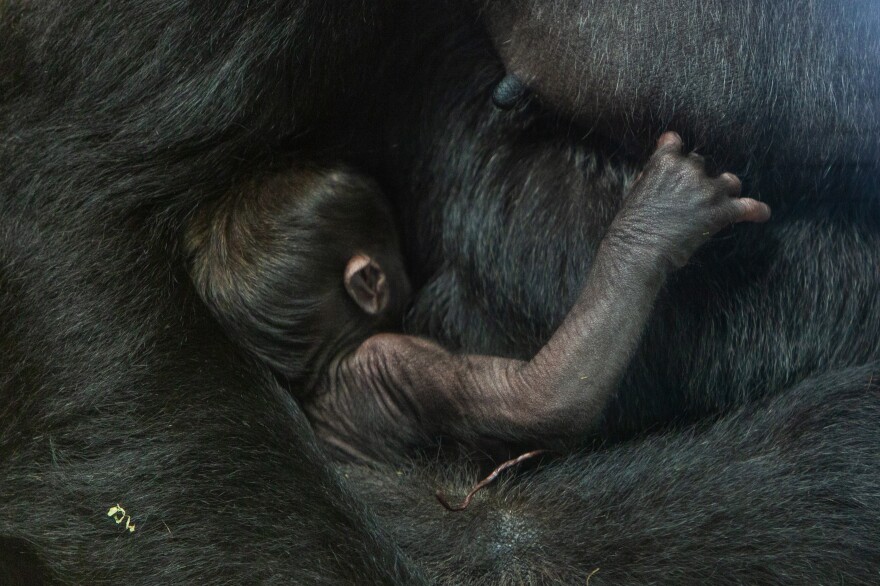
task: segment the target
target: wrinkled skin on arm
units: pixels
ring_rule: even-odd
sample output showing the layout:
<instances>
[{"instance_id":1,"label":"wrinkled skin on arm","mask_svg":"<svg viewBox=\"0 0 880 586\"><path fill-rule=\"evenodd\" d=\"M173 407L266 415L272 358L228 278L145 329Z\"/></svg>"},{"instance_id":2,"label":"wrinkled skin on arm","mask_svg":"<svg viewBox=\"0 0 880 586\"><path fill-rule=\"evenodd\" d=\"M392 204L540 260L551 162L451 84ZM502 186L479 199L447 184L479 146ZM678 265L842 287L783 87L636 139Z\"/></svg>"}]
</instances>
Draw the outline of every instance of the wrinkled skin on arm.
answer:
<instances>
[{"instance_id":1,"label":"wrinkled skin on arm","mask_svg":"<svg viewBox=\"0 0 880 586\"><path fill-rule=\"evenodd\" d=\"M676 429L544 465L536 473L484 491L467 515L450 515L433 500L435 488L453 496L476 480L452 466L397 468L357 466L335 475L294 402L238 356L192 292L177 248L188 213L264 162L265 150L308 147L308 137L339 140L327 153L348 160L351 137L377 140L369 152L409 218L407 257L428 265L418 330L484 353L531 357L567 313L594 248L584 222L611 220L602 196L630 166L615 160L584 197L582 186L594 145L576 146L563 129L525 120L529 112L499 113L489 103L490 86L504 75L474 16L444 21L445 3L354 3L303 2L85 3L5 0L0 21L4 46L0 115L0 225L0 343L5 356L0 386L0 567L25 544L48 574L67 584L486 584L561 583L588 584L736 584L875 583L880 559L878 338L880 226L875 186L838 182L824 186L823 202L784 211L762 226L744 226L701 249L707 262L676 274L662 322L635 363L628 389L642 389L621 421L667 422L684 409L703 417L702 431ZM105 511L120 502L131 514L138 531L124 535ZM407 8L425 15L425 26L393 26ZM782 184L774 200L802 201L796 188ZM842 206L841 196L865 193L858 206ZM352 133L352 121L371 125Z\"/></svg>"},{"instance_id":2,"label":"wrinkled skin on arm","mask_svg":"<svg viewBox=\"0 0 880 586\"><path fill-rule=\"evenodd\" d=\"M833 0L730 2L722 0L628 0L614 3L613 9L600 0L521 0L513 2L485 1L484 19L508 71L517 76L547 104L608 135L646 145L659 128L677 128L688 143L722 156L731 164L753 160L817 166L835 162L875 166L880 158L880 5L871 0L839 2Z\"/></svg>"},{"instance_id":3,"label":"wrinkled skin on arm","mask_svg":"<svg viewBox=\"0 0 880 586\"><path fill-rule=\"evenodd\" d=\"M769 207L750 198L738 198L741 182L729 172L712 179L705 174L701 157L681 154L682 140L674 133L666 133L602 242L578 301L556 332L534 358L528 362L487 356L451 354L432 342L402 335L382 334L371 337L330 369L323 389L307 408L319 438L354 459L391 459L426 436L445 435L477 447L482 438L511 442L534 442L546 445L560 438L584 435L594 426L636 348L658 291L670 271L683 265L703 242L724 226L741 221L761 222L769 219Z\"/></svg>"}]
</instances>

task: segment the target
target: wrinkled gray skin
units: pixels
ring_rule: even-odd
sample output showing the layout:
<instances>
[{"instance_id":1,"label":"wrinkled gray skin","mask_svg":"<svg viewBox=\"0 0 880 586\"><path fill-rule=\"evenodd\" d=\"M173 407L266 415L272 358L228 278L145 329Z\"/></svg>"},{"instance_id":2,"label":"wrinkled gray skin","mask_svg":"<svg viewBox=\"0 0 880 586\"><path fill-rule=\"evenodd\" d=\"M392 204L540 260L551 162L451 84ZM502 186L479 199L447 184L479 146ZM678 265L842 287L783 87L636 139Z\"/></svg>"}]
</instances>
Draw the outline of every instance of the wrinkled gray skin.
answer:
<instances>
[{"instance_id":1,"label":"wrinkled gray skin","mask_svg":"<svg viewBox=\"0 0 880 586\"><path fill-rule=\"evenodd\" d=\"M712 179L705 173L701 156L681 154L682 142L677 133L662 134L657 149L605 235L576 304L545 346L529 361L468 354L455 355L429 340L397 334L376 334L334 364L315 399L304 406L319 438L353 460L391 459L423 437L446 436L484 450L483 440L555 446L557 439L582 436L594 427L636 349L655 299L669 272L684 265L700 245L723 227L742 221L762 222L770 218L769 206L749 198L738 198L741 182L729 172Z\"/></svg>"},{"instance_id":2,"label":"wrinkled gray skin","mask_svg":"<svg viewBox=\"0 0 880 586\"><path fill-rule=\"evenodd\" d=\"M876 165L880 159L880 3L873 0L783 2L776 0L733 2L726 0L622 0L611 11L604 0L486 0L483 15L495 45L509 72L519 77L546 104L607 135L642 147L656 137L657 129L674 128L695 148L723 157L727 164L768 163L823 166L832 163Z\"/></svg>"},{"instance_id":3,"label":"wrinkled gray skin","mask_svg":"<svg viewBox=\"0 0 880 586\"><path fill-rule=\"evenodd\" d=\"M0 23L0 94L0 349L0 583L28 550L27 564L65 584L148 586L159 584L587 584L825 584L876 584L880 557L880 378L880 214L875 181L829 184L819 200L777 211L776 202L803 201L789 183L774 191L774 222L736 227L733 237L711 243L703 265L679 271L628 381L629 405L616 420L655 433L551 462L485 491L468 514L451 515L432 500L435 488L459 495L477 479L468 466L334 467L318 451L302 411L265 370L245 362L189 286L178 246L188 213L220 196L282 146L349 160L361 139L366 170L378 169L399 195L409 258L427 263L420 324L467 349L526 354L569 308L569 283L578 283L593 243L585 222L613 208L630 163L596 161L594 140L582 145L527 112L497 113L489 103L489 87L504 75L475 16L447 9L445 2L165 2L42 2L6 0ZM104 513L118 502L131 514L138 531L131 535ZM698 428L660 427L687 409ZM319 138L337 146L307 149ZM397 25L412 10L420 21ZM854 206L840 199L866 193Z\"/></svg>"}]
</instances>

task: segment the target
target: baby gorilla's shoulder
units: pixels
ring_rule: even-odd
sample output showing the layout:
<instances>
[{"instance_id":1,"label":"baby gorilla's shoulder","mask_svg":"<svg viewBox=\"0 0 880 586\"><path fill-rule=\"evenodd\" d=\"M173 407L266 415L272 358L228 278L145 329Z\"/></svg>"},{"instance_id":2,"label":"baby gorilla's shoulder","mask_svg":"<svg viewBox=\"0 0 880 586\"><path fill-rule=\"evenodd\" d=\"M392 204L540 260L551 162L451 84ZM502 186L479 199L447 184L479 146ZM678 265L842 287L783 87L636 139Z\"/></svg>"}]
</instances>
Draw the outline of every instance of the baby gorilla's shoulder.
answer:
<instances>
[{"instance_id":1,"label":"baby gorilla's shoulder","mask_svg":"<svg viewBox=\"0 0 880 586\"><path fill-rule=\"evenodd\" d=\"M424 435L431 432L423 422L442 411L434 398L437 394L425 388L426 382L435 379L437 365L449 362L452 355L432 342L409 336L383 333L371 336L352 352L333 363L314 397L304 406L317 435L325 444L355 460L383 460L398 457L413 446L422 445L425 440Z\"/></svg>"}]
</instances>

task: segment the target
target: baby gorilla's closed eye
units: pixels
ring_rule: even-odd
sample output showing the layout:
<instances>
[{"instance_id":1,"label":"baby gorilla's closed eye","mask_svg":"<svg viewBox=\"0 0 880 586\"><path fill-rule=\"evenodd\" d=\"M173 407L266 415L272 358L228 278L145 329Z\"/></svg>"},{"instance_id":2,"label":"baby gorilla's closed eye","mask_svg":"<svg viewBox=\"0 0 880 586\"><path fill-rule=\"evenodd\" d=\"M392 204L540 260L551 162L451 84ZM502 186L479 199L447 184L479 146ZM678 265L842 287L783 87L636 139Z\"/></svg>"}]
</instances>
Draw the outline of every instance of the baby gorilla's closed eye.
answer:
<instances>
[{"instance_id":1,"label":"baby gorilla's closed eye","mask_svg":"<svg viewBox=\"0 0 880 586\"><path fill-rule=\"evenodd\" d=\"M669 271L685 262L708 237L727 224L743 221L766 221L770 209L758 201L738 197L740 181L731 174L708 178L698 157L681 155L681 140L675 133L666 133L610 228L600 247L578 301L548 343L528 362L488 356L452 354L428 340L397 334L409 293L391 210L375 183L347 169L296 168L243 186L195 218L187 239L193 279L201 295L223 325L244 348L269 364L302 402L319 438L326 444L356 459L393 459L442 435L476 448L503 443L548 446L588 433L605 407L635 349L657 293Z\"/></svg>"}]
</instances>

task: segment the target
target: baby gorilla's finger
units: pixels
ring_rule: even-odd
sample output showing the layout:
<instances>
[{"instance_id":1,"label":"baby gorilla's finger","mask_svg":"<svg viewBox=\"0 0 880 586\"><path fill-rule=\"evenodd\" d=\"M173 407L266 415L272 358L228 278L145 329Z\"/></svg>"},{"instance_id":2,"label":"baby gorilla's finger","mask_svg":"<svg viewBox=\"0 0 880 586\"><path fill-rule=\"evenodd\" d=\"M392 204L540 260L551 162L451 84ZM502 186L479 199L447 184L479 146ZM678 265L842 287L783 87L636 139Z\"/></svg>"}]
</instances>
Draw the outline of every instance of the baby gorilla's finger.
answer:
<instances>
[{"instance_id":1,"label":"baby gorilla's finger","mask_svg":"<svg viewBox=\"0 0 880 586\"><path fill-rule=\"evenodd\" d=\"M693 163L697 165L701 168L703 168L705 164L705 158L701 155L695 151L693 151L687 155L688 159Z\"/></svg>"},{"instance_id":2,"label":"baby gorilla's finger","mask_svg":"<svg viewBox=\"0 0 880 586\"><path fill-rule=\"evenodd\" d=\"M683 142L679 134L673 131L669 131L663 133L658 139L656 148L658 151L663 150L670 150L674 152L680 152Z\"/></svg>"},{"instance_id":3,"label":"baby gorilla's finger","mask_svg":"<svg viewBox=\"0 0 880 586\"><path fill-rule=\"evenodd\" d=\"M744 222L754 222L761 223L769 220L771 213L770 207L766 204L750 198L732 198L729 203L732 215L731 221L735 223Z\"/></svg>"},{"instance_id":4,"label":"baby gorilla's finger","mask_svg":"<svg viewBox=\"0 0 880 586\"><path fill-rule=\"evenodd\" d=\"M726 194L731 197L738 197L742 188L741 180L735 175L726 171L720 175L717 179L723 186Z\"/></svg>"}]
</instances>

